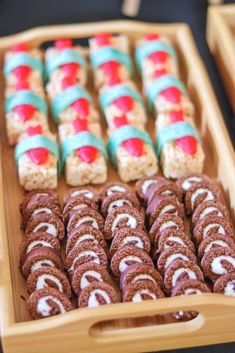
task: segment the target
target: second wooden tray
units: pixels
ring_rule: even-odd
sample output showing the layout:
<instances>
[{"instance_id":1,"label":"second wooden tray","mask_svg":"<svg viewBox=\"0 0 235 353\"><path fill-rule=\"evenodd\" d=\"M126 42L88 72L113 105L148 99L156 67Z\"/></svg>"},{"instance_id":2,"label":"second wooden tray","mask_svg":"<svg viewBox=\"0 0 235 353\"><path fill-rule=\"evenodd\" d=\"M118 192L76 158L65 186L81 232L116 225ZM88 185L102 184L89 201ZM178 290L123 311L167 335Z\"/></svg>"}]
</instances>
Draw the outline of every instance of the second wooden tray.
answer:
<instances>
[{"instance_id":1,"label":"second wooden tray","mask_svg":"<svg viewBox=\"0 0 235 353\"><path fill-rule=\"evenodd\" d=\"M104 306L92 309L77 309L63 315L33 322L28 315L25 299L26 293L25 282L21 277L18 267L18 247L23 235L19 230L20 219L18 208L23 193L18 184L17 175L12 149L8 147L5 129L3 106L3 78L1 74L0 79L1 100L0 141L1 145L0 178L0 289L0 316L3 347L5 353L45 353L76 353L109 353L154 351L225 342L234 340L235 324L235 299L221 295L209 294L184 297L177 297L139 303L123 303ZM38 46L47 41L62 37L79 38L87 38L99 32L123 33L129 36L132 46L135 39L147 33L158 32L170 37L179 55L182 78L196 107L196 123L202 137L204 149L206 153L205 173L217 180L224 190L224 196L234 223L235 217L235 164L232 146L206 72L196 48L189 28L183 24L161 25L125 21L57 26L39 28L5 38L0 39L1 70L5 51L12 45L20 41L27 42L32 46ZM192 321L175 323L161 315L180 310L193 310L201 313ZM65 185L62 179L58 188L62 196L65 189ZM109 178L117 178L112 170Z\"/></svg>"},{"instance_id":2,"label":"second wooden tray","mask_svg":"<svg viewBox=\"0 0 235 353\"><path fill-rule=\"evenodd\" d=\"M207 24L207 41L211 52L216 62L221 75L234 112L235 114L235 4L229 5L213 6L209 7L208 11Z\"/></svg>"}]
</instances>

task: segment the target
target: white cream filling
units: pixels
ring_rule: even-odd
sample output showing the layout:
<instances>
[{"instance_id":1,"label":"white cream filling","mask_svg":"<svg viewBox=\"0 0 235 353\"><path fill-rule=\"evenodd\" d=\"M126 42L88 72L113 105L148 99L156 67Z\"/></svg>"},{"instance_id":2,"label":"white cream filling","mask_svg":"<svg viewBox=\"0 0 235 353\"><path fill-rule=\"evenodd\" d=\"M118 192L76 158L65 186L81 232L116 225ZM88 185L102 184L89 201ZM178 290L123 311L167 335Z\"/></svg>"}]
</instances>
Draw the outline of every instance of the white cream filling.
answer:
<instances>
[{"instance_id":1,"label":"white cream filling","mask_svg":"<svg viewBox=\"0 0 235 353\"><path fill-rule=\"evenodd\" d=\"M222 255L213 259L211 263L211 269L213 273L220 275L226 274L227 272L226 268L224 267L223 266L221 262L224 260L225 261L229 262L234 268L235 270L235 259L232 257L228 255Z\"/></svg>"},{"instance_id":2,"label":"white cream filling","mask_svg":"<svg viewBox=\"0 0 235 353\"><path fill-rule=\"evenodd\" d=\"M74 228L77 228L83 224L89 222L91 222L91 226L97 229L99 229L98 223L97 222L93 217L87 216L77 221L77 223L76 223Z\"/></svg>"},{"instance_id":3,"label":"white cream filling","mask_svg":"<svg viewBox=\"0 0 235 353\"><path fill-rule=\"evenodd\" d=\"M118 199L120 200L116 200L110 203L108 209L108 213L109 213L115 208L120 207L126 205L132 206L131 202L125 199Z\"/></svg>"},{"instance_id":4,"label":"white cream filling","mask_svg":"<svg viewBox=\"0 0 235 353\"><path fill-rule=\"evenodd\" d=\"M115 185L111 186L110 188L108 188L106 192L107 196L109 196L115 193L120 192L126 192L126 189L123 187L119 185Z\"/></svg>"},{"instance_id":5,"label":"white cream filling","mask_svg":"<svg viewBox=\"0 0 235 353\"><path fill-rule=\"evenodd\" d=\"M33 211L32 216L36 215L40 213L52 214L52 210L48 208L44 207L40 208L38 208Z\"/></svg>"},{"instance_id":6,"label":"white cream filling","mask_svg":"<svg viewBox=\"0 0 235 353\"><path fill-rule=\"evenodd\" d=\"M35 247L37 247L37 245L48 247L53 248L53 247L49 242L42 240L34 240L36 241L32 241L27 248L26 254L27 254Z\"/></svg>"},{"instance_id":7,"label":"white cream filling","mask_svg":"<svg viewBox=\"0 0 235 353\"><path fill-rule=\"evenodd\" d=\"M39 276L38 277L36 284L36 290L43 289L43 288L47 288L48 286L46 282L47 279L51 281L57 285L57 290L58 288L60 292L63 292L63 287L60 281L56 276L49 274L43 274Z\"/></svg>"},{"instance_id":8,"label":"white cream filling","mask_svg":"<svg viewBox=\"0 0 235 353\"><path fill-rule=\"evenodd\" d=\"M132 302L137 303L141 302L142 300L143 302L142 295L147 294L150 298L154 300L155 299L157 299L156 295L148 290L149 289L142 289L140 290L134 294L132 298Z\"/></svg>"},{"instance_id":9,"label":"white cream filling","mask_svg":"<svg viewBox=\"0 0 235 353\"><path fill-rule=\"evenodd\" d=\"M38 224L33 230L34 233L40 230L41 228L46 227L47 227L46 231L45 232L52 235L56 237L57 235L57 230L54 224L51 224L47 222L42 222Z\"/></svg>"},{"instance_id":10,"label":"white cream filling","mask_svg":"<svg viewBox=\"0 0 235 353\"><path fill-rule=\"evenodd\" d=\"M212 223L210 224L209 224L204 228L203 233L203 238L205 238L210 230L216 227L217 229L218 227L218 233L224 235L225 235L225 230L222 225L221 225L217 223Z\"/></svg>"},{"instance_id":11,"label":"white cream filling","mask_svg":"<svg viewBox=\"0 0 235 353\"><path fill-rule=\"evenodd\" d=\"M123 214L118 214L114 220L112 226L112 233L115 230L119 222L123 219L127 219L126 225L124 226L132 228L136 228L137 224L137 222L136 218L131 215L127 213L121 213Z\"/></svg>"},{"instance_id":12,"label":"white cream filling","mask_svg":"<svg viewBox=\"0 0 235 353\"><path fill-rule=\"evenodd\" d=\"M187 288L184 292L183 296L184 295L188 295L197 294L202 294L202 291L200 289L194 288Z\"/></svg>"},{"instance_id":13,"label":"white cream filling","mask_svg":"<svg viewBox=\"0 0 235 353\"><path fill-rule=\"evenodd\" d=\"M77 245L84 241L91 240L95 243L98 244L98 242L93 235L89 234L85 234L81 236L80 235L79 240L78 238L75 244L76 245Z\"/></svg>"},{"instance_id":14,"label":"white cream filling","mask_svg":"<svg viewBox=\"0 0 235 353\"><path fill-rule=\"evenodd\" d=\"M156 282L154 278L150 275L146 274L140 274L138 275L137 275L133 278L132 283L134 283L140 280L150 280L152 282L156 284Z\"/></svg>"},{"instance_id":15,"label":"white cream filling","mask_svg":"<svg viewBox=\"0 0 235 353\"><path fill-rule=\"evenodd\" d=\"M189 261L188 257L180 253L175 253L177 254L173 254L168 257L165 263L165 270L167 266L172 262L177 259L178 260L182 260Z\"/></svg>"},{"instance_id":16,"label":"white cream filling","mask_svg":"<svg viewBox=\"0 0 235 353\"><path fill-rule=\"evenodd\" d=\"M194 280L192 279L197 279L197 277L195 273L195 272L188 268L180 268L178 269L174 272L174 273L172 277L172 286L174 287L176 284L178 279L182 274L186 272L188 276L189 279Z\"/></svg>"},{"instance_id":17,"label":"white cream filling","mask_svg":"<svg viewBox=\"0 0 235 353\"><path fill-rule=\"evenodd\" d=\"M50 260L46 259L42 260L40 260L35 262L31 267L31 273L35 271L40 268L44 267L46 265L51 267L55 267L54 263Z\"/></svg>"},{"instance_id":18,"label":"white cream filling","mask_svg":"<svg viewBox=\"0 0 235 353\"><path fill-rule=\"evenodd\" d=\"M88 281L87 276L89 276L94 277L97 281L102 282L103 282L103 280L102 275L98 272L94 270L88 270L84 272L81 277L80 284L81 289L82 289L88 286L91 282Z\"/></svg>"},{"instance_id":19,"label":"white cream filling","mask_svg":"<svg viewBox=\"0 0 235 353\"><path fill-rule=\"evenodd\" d=\"M71 196L74 197L79 195L83 195L88 198L91 199L93 199L93 192L89 191L91 190L84 189L82 190L76 190L71 193Z\"/></svg>"},{"instance_id":20,"label":"white cream filling","mask_svg":"<svg viewBox=\"0 0 235 353\"><path fill-rule=\"evenodd\" d=\"M195 203L197 197L201 195L206 193L207 194L204 200L203 199L204 203L206 201L214 200L214 196L211 190L204 188L199 188L193 192L191 196L191 206L193 210Z\"/></svg>"},{"instance_id":21,"label":"white cream filling","mask_svg":"<svg viewBox=\"0 0 235 353\"><path fill-rule=\"evenodd\" d=\"M161 195L173 195L174 193L170 190L166 190L162 192Z\"/></svg>"},{"instance_id":22,"label":"white cream filling","mask_svg":"<svg viewBox=\"0 0 235 353\"><path fill-rule=\"evenodd\" d=\"M122 244L122 245L126 245L126 244L134 242L137 247L142 249L144 248L144 244L140 238L141 237L135 236L127 236L123 239Z\"/></svg>"},{"instance_id":23,"label":"white cream filling","mask_svg":"<svg viewBox=\"0 0 235 353\"><path fill-rule=\"evenodd\" d=\"M159 215L160 217L163 213L164 214L172 210L176 210L170 214L174 215L172 214L177 215L178 213L178 212L175 206L173 205L169 205L171 204L164 206L160 212Z\"/></svg>"},{"instance_id":24,"label":"white cream filling","mask_svg":"<svg viewBox=\"0 0 235 353\"><path fill-rule=\"evenodd\" d=\"M100 264L100 261L98 256L96 252L90 250L86 250L82 252L77 256L75 257L71 266L69 269L69 271L75 270L74 269L75 263L81 258L87 256L91 256L93 259L88 262L90 262L98 264Z\"/></svg>"},{"instance_id":25,"label":"white cream filling","mask_svg":"<svg viewBox=\"0 0 235 353\"><path fill-rule=\"evenodd\" d=\"M184 242L180 237L172 235L172 236L167 237L166 242L164 244L164 249L171 247L168 245L167 244L168 239L170 241L172 241L179 244L183 246L185 246L185 243Z\"/></svg>"},{"instance_id":26,"label":"white cream filling","mask_svg":"<svg viewBox=\"0 0 235 353\"><path fill-rule=\"evenodd\" d=\"M53 301L54 303L58 305L59 308L61 313L65 313L66 310L65 309L61 302L56 298L50 295L43 297L38 300L37 306L36 310L38 314L43 315L41 316L46 317L50 316L50 315L52 309L48 303L46 302L49 300Z\"/></svg>"},{"instance_id":27,"label":"white cream filling","mask_svg":"<svg viewBox=\"0 0 235 353\"><path fill-rule=\"evenodd\" d=\"M146 194L147 190L149 187L150 186L155 183L157 182L157 181L153 179L148 179L150 180L145 180L143 183L141 188L144 195Z\"/></svg>"},{"instance_id":28,"label":"white cream filling","mask_svg":"<svg viewBox=\"0 0 235 353\"><path fill-rule=\"evenodd\" d=\"M203 210L200 214L199 219L202 219L204 216L209 214L215 211L217 211L217 215L222 217L223 216L222 214L216 207L212 206L210 207L208 207Z\"/></svg>"},{"instance_id":29,"label":"white cream filling","mask_svg":"<svg viewBox=\"0 0 235 353\"><path fill-rule=\"evenodd\" d=\"M160 226L159 230L161 231L167 228L173 227L177 226L175 222L173 221L168 221L164 223Z\"/></svg>"},{"instance_id":30,"label":"white cream filling","mask_svg":"<svg viewBox=\"0 0 235 353\"><path fill-rule=\"evenodd\" d=\"M221 240L215 240L213 241L205 247L204 253L207 253L213 246L215 244L221 247L229 247L227 243Z\"/></svg>"},{"instance_id":31,"label":"white cream filling","mask_svg":"<svg viewBox=\"0 0 235 353\"><path fill-rule=\"evenodd\" d=\"M93 290L90 294L88 301L88 307L96 307L100 305L99 301L97 300L96 295L97 294L101 296L102 296L106 303L106 304L110 304L111 302L109 295L103 290L99 289Z\"/></svg>"},{"instance_id":32,"label":"white cream filling","mask_svg":"<svg viewBox=\"0 0 235 353\"><path fill-rule=\"evenodd\" d=\"M192 185L193 184L196 182L199 182L203 179L200 177L194 176L196 177L190 177L184 180L183 184L182 182L182 187L184 190L188 190Z\"/></svg>"},{"instance_id":33,"label":"white cream filling","mask_svg":"<svg viewBox=\"0 0 235 353\"><path fill-rule=\"evenodd\" d=\"M119 270L121 273L124 272L129 265L126 262L130 261L138 263L142 263L142 261L139 257L130 255L125 257L120 261L119 266Z\"/></svg>"},{"instance_id":34,"label":"white cream filling","mask_svg":"<svg viewBox=\"0 0 235 353\"><path fill-rule=\"evenodd\" d=\"M235 296L235 280L232 280L228 282L227 283L224 289L224 294L228 296Z\"/></svg>"},{"instance_id":35,"label":"white cream filling","mask_svg":"<svg viewBox=\"0 0 235 353\"><path fill-rule=\"evenodd\" d=\"M71 211L74 210L76 210L88 207L87 204L79 204L75 206L74 206Z\"/></svg>"}]
</instances>

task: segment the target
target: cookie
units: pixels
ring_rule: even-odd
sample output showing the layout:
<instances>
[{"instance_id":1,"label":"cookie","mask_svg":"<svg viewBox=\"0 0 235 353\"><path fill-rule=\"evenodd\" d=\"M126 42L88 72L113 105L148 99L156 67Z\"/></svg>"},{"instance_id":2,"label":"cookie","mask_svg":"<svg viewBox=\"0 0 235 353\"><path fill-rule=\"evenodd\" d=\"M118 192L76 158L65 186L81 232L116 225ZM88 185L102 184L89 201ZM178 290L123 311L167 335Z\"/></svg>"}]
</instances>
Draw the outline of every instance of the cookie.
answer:
<instances>
[{"instance_id":1,"label":"cookie","mask_svg":"<svg viewBox=\"0 0 235 353\"><path fill-rule=\"evenodd\" d=\"M192 252L195 253L195 247L193 243L187 235L182 231L174 229L165 229L167 230L163 231L157 239L157 243L154 242L154 243L156 247L156 253L158 254L162 252L168 248L170 248L175 245L180 245L187 248Z\"/></svg>"},{"instance_id":2,"label":"cookie","mask_svg":"<svg viewBox=\"0 0 235 353\"><path fill-rule=\"evenodd\" d=\"M67 271L71 274L72 274L75 269L80 265L86 263L93 262L97 264L101 265L105 268L107 265L107 257L105 252L101 246L97 244L91 243L86 242L79 245L76 245L69 253L66 259L64 264Z\"/></svg>"},{"instance_id":3,"label":"cookie","mask_svg":"<svg viewBox=\"0 0 235 353\"><path fill-rule=\"evenodd\" d=\"M164 275L164 284L166 289L168 293L171 293L175 286L179 283L186 280L198 280L203 282L204 280L203 274L201 270L196 264L195 262L188 261L182 260L172 261L171 263L167 268Z\"/></svg>"},{"instance_id":4,"label":"cookie","mask_svg":"<svg viewBox=\"0 0 235 353\"><path fill-rule=\"evenodd\" d=\"M115 252L124 246L129 245L133 245L137 247L146 251L146 253L149 253L150 251L151 246L149 238L147 234L143 231L139 229L124 228L120 228L115 234L114 238L113 238L109 253L111 257L115 254Z\"/></svg>"},{"instance_id":5,"label":"cookie","mask_svg":"<svg viewBox=\"0 0 235 353\"><path fill-rule=\"evenodd\" d=\"M163 214L156 219L152 225L149 232L149 236L152 243L154 240L156 244L158 240L158 238L163 231L170 229L178 230L183 232L185 231L184 224L182 218L176 215L168 214Z\"/></svg>"},{"instance_id":6,"label":"cookie","mask_svg":"<svg viewBox=\"0 0 235 353\"><path fill-rule=\"evenodd\" d=\"M204 239L203 239L198 248L198 257L201 258L209 251L213 248L220 247L235 249L235 242L233 238L231 237L223 236L225 235L215 233Z\"/></svg>"},{"instance_id":7,"label":"cookie","mask_svg":"<svg viewBox=\"0 0 235 353\"><path fill-rule=\"evenodd\" d=\"M231 272L224 275L223 275L217 279L214 285L213 290L216 293L220 293L229 296L235 296L235 272Z\"/></svg>"},{"instance_id":8,"label":"cookie","mask_svg":"<svg viewBox=\"0 0 235 353\"><path fill-rule=\"evenodd\" d=\"M83 208L81 209L73 212L68 223L67 228L67 232L70 233L73 229L91 226L103 232L104 226L104 221L103 217L99 214L99 212L93 209L89 208Z\"/></svg>"},{"instance_id":9,"label":"cookie","mask_svg":"<svg viewBox=\"0 0 235 353\"><path fill-rule=\"evenodd\" d=\"M121 193L115 193L109 196L105 197L102 203L101 210L103 216L105 217L110 213L111 213L114 208L118 208L124 206L131 206L139 210L140 210L140 205L138 200L134 193L125 193L125 195L122 191Z\"/></svg>"},{"instance_id":10,"label":"cookie","mask_svg":"<svg viewBox=\"0 0 235 353\"><path fill-rule=\"evenodd\" d=\"M134 283L129 284L124 290L122 297L122 301L125 302L129 302L138 303L147 300L154 300L162 298L164 298L164 294L158 285L149 281L148 281L142 280L144 281L138 281Z\"/></svg>"},{"instance_id":11,"label":"cookie","mask_svg":"<svg viewBox=\"0 0 235 353\"><path fill-rule=\"evenodd\" d=\"M113 211L109 213L105 221L104 233L106 238L107 239L111 239L113 238L115 233L121 228L126 228L139 229L144 230L144 219L142 214L136 209L131 206L124 206L113 209Z\"/></svg>"},{"instance_id":12,"label":"cookie","mask_svg":"<svg viewBox=\"0 0 235 353\"><path fill-rule=\"evenodd\" d=\"M72 280L71 282L74 293L77 295L86 287L93 283L97 282L101 282L106 283L112 285L112 282L110 277L106 269L101 265L97 264L93 262L88 262L78 266L74 271L72 276Z\"/></svg>"},{"instance_id":13,"label":"cookie","mask_svg":"<svg viewBox=\"0 0 235 353\"><path fill-rule=\"evenodd\" d=\"M64 203L66 204L67 202L71 197L84 196L89 199L95 201L93 202L98 202L98 194L97 190L92 187L84 186L86 187L74 188L70 189L66 194L64 198Z\"/></svg>"},{"instance_id":14,"label":"cookie","mask_svg":"<svg viewBox=\"0 0 235 353\"><path fill-rule=\"evenodd\" d=\"M69 282L67 278L63 272L56 268L45 266L47 267L42 267L33 272L28 276L27 281L27 290L29 294L34 293L32 292L37 291L46 288L54 288L65 294L69 297L71 297L71 290Z\"/></svg>"},{"instance_id":15,"label":"cookie","mask_svg":"<svg viewBox=\"0 0 235 353\"><path fill-rule=\"evenodd\" d=\"M146 264L153 267L153 263L151 259L147 253L143 250L136 247L132 245L126 245L118 250L114 255L111 260L111 262L110 267L112 272L116 278L119 278L122 273L130 266L137 263L142 264Z\"/></svg>"},{"instance_id":16,"label":"cookie","mask_svg":"<svg viewBox=\"0 0 235 353\"><path fill-rule=\"evenodd\" d=\"M211 181L208 177L202 174L196 173L192 173L185 175L177 180L176 183L179 188L181 188L183 195L185 195L185 194L190 187L195 184L198 183L204 182L210 185Z\"/></svg>"},{"instance_id":17,"label":"cookie","mask_svg":"<svg viewBox=\"0 0 235 353\"><path fill-rule=\"evenodd\" d=\"M24 210L27 206L28 202L32 200L36 200L41 196L47 196L53 198L55 203L59 203L58 196L58 195L55 191L47 189L38 189L26 193L20 205L20 211L22 215L24 212Z\"/></svg>"},{"instance_id":18,"label":"cookie","mask_svg":"<svg viewBox=\"0 0 235 353\"><path fill-rule=\"evenodd\" d=\"M102 202L105 198L105 197L113 195L115 193L130 193L132 192L132 188L127 184L122 182L109 182L104 185L99 192L99 198L101 201Z\"/></svg>"},{"instance_id":19,"label":"cookie","mask_svg":"<svg viewBox=\"0 0 235 353\"><path fill-rule=\"evenodd\" d=\"M67 224L70 218L70 217L74 211L79 210L83 208L90 208L98 210L97 209L97 204L91 199L90 199L83 195L78 196L69 198L64 206L63 211L63 219L65 224Z\"/></svg>"},{"instance_id":20,"label":"cookie","mask_svg":"<svg viewBox=\"0 0 235 353\"><path fill-rule=\"evenodd\" d=\"M77 228L73 229L70 233L67 234L68 238L66 246L66 255L68 255L70 251L74 248L74 246L82 244L85 242L90 242L101 245L103 248L107 245L102 232L94 227L89 226L87 227Z\"/></svg>"},{"instance_id":21,"label":"cookie","mask_svg":"<svg viewBox=\"0 0 235 353\"><path fill-rule=\"evenodd\" d=\"M91 308L101 306L99 305L112 304L119 302L117 294L114 288L109 284L102 282L94 282L88 286L83 289L80 293L78 300L78 306L79 308L86 307Z\"/></svg>"},{"instance_id":22,"label":"cookie","mask_svg":"<svg viewBox=\"0 0 235 353\"><path fill-rule=\"evenodd\" d=\"M183 246L179 245L175 245L173 246L168 248L161 253L157 261L157 269L162 276L165 272L168 266L170 266L173 262L181 260L187 261L195 263L197 262L196 256L187 248Z\"/></svg>"},{"instance_id":23,"label":"cookie","mask_svg":"<svg viewBox=\"0 0 235 353\"><path fill-rule=\"evenodd\" d=\"M164 178L157 176L152 175L154 176L145 177L138 180L135 185L135 189L138 196L140 200L146 204L145 200L145 196L150 186L154 184L160 179L164 179Z\"/></svg>"},{"instance_id":24,"label":"cookie","mask_svg":"<svg viewBox=\"0 0 235 353\"><path fill-rule=\"evenodd\" d=\"M128 286L137 282L141 281L145 281L145 283L148 281L152 283L157 284L162 288L163 288L163 280L161 276L156 269L149 265L136 263L128 267L127 268L121 275L120 280L120 287L123 291Z\"/></svg>"},{"instance_id":25,"label":"cookie","mask_svg":"<svg viewBox=\"0 0 235 353\"><path fill-rule=\"evenodd\" d=\"M64 238L65 232L64 225L61 219L55 215L44 214L40 214L31 218L27 224L25 231L25 235L27 236L32 233L40 232L44 232L49 234L52 236L61 240Z\"/></svg>"},{"instance_id":26,"label":"cookie","mask_svg":"<svg viewBox=\"0 0 235 353\"><path fill-rule=\"evenodd\" d=\"M73 309L72 305L66 294L62 293L54 288L46 288L33 292L30 296L27 303L28 309L30 314L33 319L39 319L56 315L64 313Z\"/></svg>"},{"instance_id":27,"label":"cookie","mask_svg":"<svg viewBox=\"0 0 235 353\"><path fill-rule=\"evenodd\" d=\"M148 204L154 196L158 195L175 196L176 196L179 202L182 202L182 193L181 189L177 186L177 184L166 179L162 178L158 178L155 183L154 183L148 187L147 191L145 194L145 203Z\"/></svg>"}]
</instances>

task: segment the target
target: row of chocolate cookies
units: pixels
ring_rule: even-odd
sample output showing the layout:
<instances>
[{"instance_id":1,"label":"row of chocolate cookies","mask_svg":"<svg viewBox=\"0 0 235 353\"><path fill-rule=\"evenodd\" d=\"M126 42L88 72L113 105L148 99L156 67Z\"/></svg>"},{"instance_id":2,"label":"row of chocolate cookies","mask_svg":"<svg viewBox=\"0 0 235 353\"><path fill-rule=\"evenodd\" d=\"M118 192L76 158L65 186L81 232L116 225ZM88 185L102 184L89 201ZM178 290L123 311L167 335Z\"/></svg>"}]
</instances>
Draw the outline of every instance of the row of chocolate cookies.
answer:
<instances>
[{"instance_id":1,"label":"row of chocolate cookies","mask_svg":"<svg viewBox=\"0 0 235 353\"><path fill-rule=\"evenodd\" d=\"M200 268L197 264L197 258L195 254L195 247L192 241L186 233L184 222L185 212L184 214L183 195L181 188L175 183L160 177L144 178L136 183L136 188L137 194L146 206L146 221L149 228L149 234L152 245L152 256L156 264L156 268L163 277L164 287L165 292L169 296L188 295L209 292L208 286L204 283L204 277ZM191 312L187 313L183 312L178 312L173 315L177 319L187 319L192 318L195 314Z\"/></svg>"},{"instance_id":2,"label":"row of chocolate cookies","mask_svg":"<svg viewBox=\"0 0 235 353\"><path fill-rule=\"evenodd\" d=\"M110 245L109 255L111 260L110 265L111 270L114 276L119 283L123 302L140 302L144 300L156 299L164 297L162 290L163 281L160 275L155 269L150 255L151 245L148 235L145 228L144 217L139 200L131 187L123 183L109 183L102 189L100 194L101 202L101 210L105 218L105 236Z\"/></svg>"},{"instance_id":3,"label":"row of chocolate cookies","mask_svg":"<svg viewBox=\"0 0 235 353\"><path fill-rule=\"evenodd\" d=\"M78 189L71 189L65 197L63 212L63 217L67 232L66 254L65 267L68 272L70 278L73 291L77 297L78 307L96 307L100 305L115 303L119 301L118 295L114 287L114 284L109 274L108 269L107 244L104 235L104 220L99 210L99 196L97 191L90 187L85 187Z\"/></svg>"},{"instance_id":4,"label":"row of chocolate cookies","mask_svg":"<svg viewBox=\"0 0 235 353\"><path fill-rule=\"evenodd\" d=\"M203 175L192 174L180 179L177 182L185 195L185 207L187 214L192 215L191 224L191 230L193 238L198 249L198 254L205 277L214 283L214 291L220 293L235 296L234 283L235 285L235 244L233 234L233 229L228 210L223 204L220 192L217 185L210 179Z\"/></svg>"},{"instance_id":5,"label":"row of chocolate cookies","mask_svg":"<svg viewBox=\"0 0 235 353\"><path fill-rule=\"evenodd\" d=\"M20 210L22 218L21 228L24 232L25 236L21 243L19 251L20 253L20 267L22 275L27 281L27 290L30 296L28 300L28 309L33 319L39 319L66 312L72 309L72 305L70 300L71 294L71 290L69 282L63 271L63 263L60 254L60 242L64 237L64 228L58 196L55 192L46 190L37 190L26 194L20 206Z\"/></svg>"}]
</instances>

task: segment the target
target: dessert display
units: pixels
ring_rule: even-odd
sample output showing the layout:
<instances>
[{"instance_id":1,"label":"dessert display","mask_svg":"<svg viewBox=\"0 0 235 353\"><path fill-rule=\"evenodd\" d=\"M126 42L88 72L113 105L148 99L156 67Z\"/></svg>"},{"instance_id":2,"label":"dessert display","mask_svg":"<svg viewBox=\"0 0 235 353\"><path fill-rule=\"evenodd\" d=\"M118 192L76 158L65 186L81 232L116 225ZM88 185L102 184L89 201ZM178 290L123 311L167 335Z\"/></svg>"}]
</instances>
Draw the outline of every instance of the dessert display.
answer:
<instances>
[{"instance_id":1,"label":"dessert display","mask_svg":"<svg viewBox=\"0 0 235 353\"><path fill-rule=\"evenodd\" d=\"M143 98L138 89L138 83L133 74L131 54L127 36L102 33L89 39L89 58L86 50L69 39L57 39L45 52L45 77L42 51L28 48L25 44L16 45L6 54L4 71L6 80L5 99L6 123L9 145L15 146L15 158L21 187L28 191L20 204L21 228L24 234L19 250L20 271L25 281L29 298L27 302L29 312L33 319L48 317L72 310L74 306L80 308L94 308L101 305L128 302L138 303L147 300L159 300L165 297L197 295L212 291L234 296L235 248L232 223L217 184L206 175L202 174L205 155L195 124L196 118L194 105L181 78L177 52L168 38L152 33L136 40L136 60L138 70L143 82ZM156 137L155 146L149 134L149 119L144 100L149 102L152 115L156 117L155 126ZM189 320L197 316L196 312L179 310L171 315L177 320ZM58 183L58 177L64 168L65 182L74 188L66 189ZM49 123L45 92L48 99L53 120ZM106 141L102 140L104 130L101 118L106 121ZM109 159L120 178L109 171ZM57 128L56 135L49 130L52 122ZM59 185L60 198L54 190ZM158 171L158 164L162 167L163 176ZM186 216L190 217L190 228L187 220ZM90 61L93 70L90 76ZM64 199L63 208L59 200ZM92 78L95 86L92 90ZM97 100L100 106L96 109Z\"/></svg>"}]
</instances>

